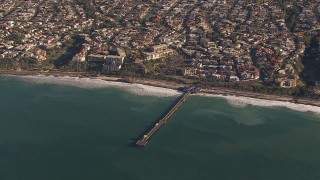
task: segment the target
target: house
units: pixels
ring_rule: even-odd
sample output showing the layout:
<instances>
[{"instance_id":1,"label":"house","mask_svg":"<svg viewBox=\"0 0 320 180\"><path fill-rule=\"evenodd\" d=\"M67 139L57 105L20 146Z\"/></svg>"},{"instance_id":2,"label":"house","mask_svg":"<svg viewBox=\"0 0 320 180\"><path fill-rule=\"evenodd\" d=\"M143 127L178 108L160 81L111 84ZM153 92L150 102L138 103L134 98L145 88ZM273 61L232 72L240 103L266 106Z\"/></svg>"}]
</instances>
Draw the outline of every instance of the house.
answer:
<instances>
[{"instance_id":1,"label":"house","mask_svg":"<svg viewBox=\"0 0 320 180\"><path fill-rule=\"evenodd\" d=\"M279 84L280 87L287 88L295 87L297 85L296 80L297 79L290 79L282 78L277 80Z\"/></svg>"},{"instance_id":2,"label":"house","mask_svg":"<svg viewBox=\"0 0 320 180\"><path fill-rule=\"evenodd\" d=\"M119 64L114 61L112 61L110 62L104 63L103 66L103 71L113 72L115 71L119 71L121 68L122 64Z\"/></svg>"},{"instance_id":3,"label":"house","mask_svg":"<svg viewBox=\"0 0 320 180\"><path fill-rule=\"evenodd\" d=\"M106 60L106 56L105 55L95 54L91 54L87 56L89 57L86 59L90 62L105 62Z\"/></svg>"},{"instance_id":4,"label":"house","mask_svg":"<svg viewBox=\"0 0 320 180\"><path fill-rule=\"evenodd\" d=\"M113 54L107 55L105 58L105 63L103 65L103 71L119 71L121 68L123 63L126 56L125 52L122 49L118 48L117 47L117 51Z\"/></svg>"},{"instance_id":5,"label":"house","mask_svg":"<svg viewBox=\"0 0 320 180\"><path fill-rule=\"evenodd\" d=\"M76 61L80 62L81 61L85 61L86 60L85 56L81 53L79 53L75 55L72 59L72 61Z\"/></svg>"},{"instance_id":6,"label":"house","mask_svg":"<svg viewBox=\"0 0 320 180\"><path fill-rule=\"evenodd\" d=\"M157 45L150 48L151 50L151 52L144 52L145 61L146 60L153 60L157 59L162 58L173 53L173 50L169 49L168 46L169 45L163 44L159 44L161 45Z\"/></svg>"},{"instance_id":7,"label":"house","mask_svg":"<svg viewBox=\"0 0 320 180\"><path fill-rule=\"evenodd\" d=\"M197 74L197 69L196 68L188 67L186 68L184 68L183 72L183 76L188 76Z\"/></svg>"},{"instance_id":8,"label":"house","mask_svg":"<svg viewBox=\"0 0 320 180\"><path fill-rule=\"evenodd\" d=\"M238 80L240 79L236 76L230 76L229 81L230 82L240 81Z\"/></svg>"},{"instance_id":9,"label":"house","mask_svg":"<svg viewBox=\"0 0 320 180\"><path fill-rule=\"evenodd\" d=\"M39 61L43 61L46 60L46 50L40 49L41 48L37 48L35 51L34 55L35 55L37 60Z\"/></svg>"},{"instance_id":10,"label":"house","mask_svg":"<svg viewBox=\"0 0 320 180\"><path fill-rule=\"evenodd\" d=\"M122 64L124 61L125 56L110 55L107 55L105 58L106 61L114 62L113 61L117 63Z\"/></svg>"},{"instance_id":11,"label":"house","mask_svg":"<svg viewBox=\"0 0 320 180\"><path fill-rule=\"evenodd\" d=\"M167 50L168 46L165 44L162 44L158 45L151 47L152 52L159 52Z\"/></svg>"}]
</instances>

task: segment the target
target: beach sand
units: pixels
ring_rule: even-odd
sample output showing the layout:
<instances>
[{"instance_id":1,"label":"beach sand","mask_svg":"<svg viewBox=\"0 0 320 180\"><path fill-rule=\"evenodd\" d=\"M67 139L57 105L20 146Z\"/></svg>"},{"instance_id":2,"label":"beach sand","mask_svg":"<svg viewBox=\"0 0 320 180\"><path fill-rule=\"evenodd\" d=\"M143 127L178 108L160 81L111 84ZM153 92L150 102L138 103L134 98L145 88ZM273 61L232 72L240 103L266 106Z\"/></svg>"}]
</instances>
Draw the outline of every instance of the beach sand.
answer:
<instances>
[{"instance_id":1,"label":"beach sand","mask_svg":"<svg viewBox=\"0 0 320 180\"><path fill-rule=\"evenodd\" d=\"M45 83L66 85L71 86L75 86L83 88L102 88L111 87L122 88L135 95L167 97L168 96L180 96L182 92L178 92L179 88L188 85L186 84L180 84L169 81L140 78L135 78L133 83L125 83L121 77L103 76L96 76L91 74L85 73L59 72L44 72L22 71L19 72L15 71L0 71L0 75L11 75L18 76L25 80L36 83ZM293 98L289 96L282 96L266 94L224 88L210 87L212 88L203 89L200 95L210 97L218 97L227 99L229 103L240 107L242 106L251 105L267 107L276 106L287 107L294 110L304 112L308 111L320 113L320 101L306 98L301 98L293 100Z\"/></svg>"}]
</instances>

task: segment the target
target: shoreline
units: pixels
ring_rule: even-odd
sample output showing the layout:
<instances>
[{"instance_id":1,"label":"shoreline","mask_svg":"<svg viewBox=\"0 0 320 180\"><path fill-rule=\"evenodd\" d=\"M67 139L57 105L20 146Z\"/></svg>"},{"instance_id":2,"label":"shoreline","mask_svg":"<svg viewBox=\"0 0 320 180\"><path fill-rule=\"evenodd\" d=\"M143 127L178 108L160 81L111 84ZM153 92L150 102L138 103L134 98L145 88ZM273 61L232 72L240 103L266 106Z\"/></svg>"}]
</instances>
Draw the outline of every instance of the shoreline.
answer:
<instances>
[{"instance_id":1,"label":"shoreline","mask_svg":"<svg viewBox=\"0 0 320 180\"><path fill-rule=\"evenodd\" d=\"M84 72L71 72L49 71L6 71L0 70L0 76L10 75L19 76L38 76L40 75L45 76L64 77L62 76L74 77L95 79L99 80L115 82L120 82L130 84L140 84L149 86L165 88L173 90L177 90L181 87L191 85L189 84L181 84L174 82L170 81L150 79L144 78L135 78L133 83L129 83L125 81L122 77L112 76L104 76L106 75L101 76L96 74L92 74ZM307 98L302 98L294 99L290 96L283 96L271 94L264 94L253 92L241 90L216 87L209 87L211 88L202 89L201 94L219 95L222 97L241 97L257 99L262 100L277 101L290 103L295 104L307 105L311 106L320 107L320 101L314 100Z\"/></svg>"}]
</instances>

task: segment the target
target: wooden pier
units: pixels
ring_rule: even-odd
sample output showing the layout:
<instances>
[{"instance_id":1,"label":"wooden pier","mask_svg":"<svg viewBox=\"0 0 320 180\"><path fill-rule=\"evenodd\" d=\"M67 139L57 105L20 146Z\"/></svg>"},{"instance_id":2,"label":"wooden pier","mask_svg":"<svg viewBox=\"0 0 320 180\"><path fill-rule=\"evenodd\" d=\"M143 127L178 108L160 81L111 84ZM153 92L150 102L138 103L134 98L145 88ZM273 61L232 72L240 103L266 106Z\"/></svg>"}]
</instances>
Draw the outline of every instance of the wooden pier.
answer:
<instances>
[{"instance_id":1,"label":"wooden pier","mask_svg":"<svg viewBox=\"0 0 320 180\"><path fill-rule=\"evenodd\" d=\"M163 125L167 123L170 118L184 103L189 97L190 96L192 92L190 91L188 92L186 92L183 96L175 105L161 120L157 122L153 128L145 135L144 134L143 138L137 141L136 145L141 146L145 146L148 142L148 141Z\"/></svg>"}]
</instances>

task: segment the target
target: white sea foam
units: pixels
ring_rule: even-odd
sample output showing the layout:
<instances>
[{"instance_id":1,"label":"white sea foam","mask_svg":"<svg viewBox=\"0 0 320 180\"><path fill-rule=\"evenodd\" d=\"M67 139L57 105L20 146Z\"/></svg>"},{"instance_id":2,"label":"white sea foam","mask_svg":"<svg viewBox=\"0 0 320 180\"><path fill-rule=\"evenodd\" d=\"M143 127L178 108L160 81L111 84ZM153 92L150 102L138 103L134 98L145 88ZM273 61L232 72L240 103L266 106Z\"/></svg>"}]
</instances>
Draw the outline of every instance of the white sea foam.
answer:
<instances>
[{"instance_id":1,"label":"white sea foam","mask_svg":"<svg viewBox=\"0 0 320 180\"><path fill-rule=\"evenodd\" d=\"M140 84L129 84L120 82L106 81L98 79L82 78L77 77L61 76L63 77L45 76L39 75L37 76L19 76L22 80L33 83L49 84L53 84L69 86L83 88L91 89L96 88L120 88L126 90L131 93L135 95L144 96L155 96L164 97L177 96L181 95L181 93L175 90L165 88L149 86Z\"/></svg>"},{"instance_id":2,"label":"white sea foam","mask_svg":"<svg viewBox=\"0 0 320 180\"><path fill-rule=\"evenodd\" d=\"M63 85L89 89L94 88L120 88L126 90L131 93L135 95L144 96L152 96L165 97L178 96L182 94L178 91L165 88L151 86L139 84L129 84L120 82L106 81L98 79L82 78L65 76L61 77L47 76L37 75L39 76L18 76L23 80L34 83L41 83ZM249 105L264 107L286 107L293 110L303 112L312 112L320 114L320 107L308 105L301 104L297 104L289 102L277 101L260 99L238 96L229 96L206 94L198 94L207 97L214 97L223 98L227 100L229 104L239 108L243 108Z\"/></svg>"},{"instance_id":3,"label":"white sea foam","mask_svg":"<svg viewBox=\"0 0 320 180\"><path fill-rule=\"evenodd\" d=\"M268 100L252 98L248 97L238 96L228 96L218 95L204 94L200 94L200 95L208 97L215 97L222 98L226 99L229 104L234 106L237 107L241 108L245 107L249 105L264 107L286 107L292 110L298 111L301 112L312 112L316 113L320 115L320 107L308 105L291 103L291 102L278 101L274 100Z\"/></svg>"}]
</instances>

